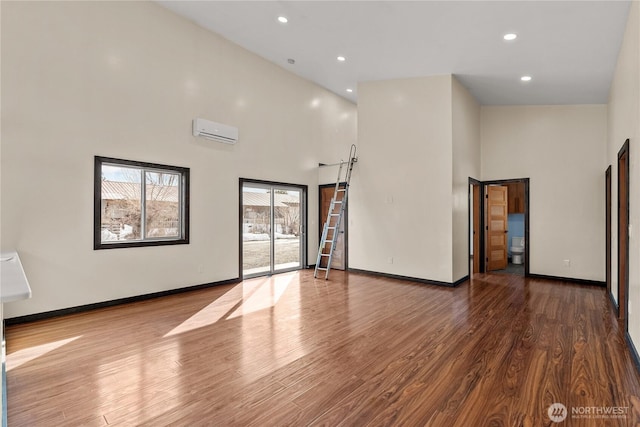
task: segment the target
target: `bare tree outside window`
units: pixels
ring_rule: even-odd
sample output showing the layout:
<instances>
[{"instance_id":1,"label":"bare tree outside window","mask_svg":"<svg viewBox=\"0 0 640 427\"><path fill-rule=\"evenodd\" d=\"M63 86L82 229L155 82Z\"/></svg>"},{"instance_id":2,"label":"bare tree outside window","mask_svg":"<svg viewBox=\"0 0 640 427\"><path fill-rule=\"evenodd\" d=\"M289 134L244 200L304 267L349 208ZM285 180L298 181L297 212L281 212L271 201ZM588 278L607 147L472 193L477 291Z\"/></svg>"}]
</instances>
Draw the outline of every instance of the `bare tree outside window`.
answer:
<instances>
[{"instance_id":1,"label":"bare tree outside window","mask_svg":"<svg viewBox=\"0 0 640 427\"><path fill-rule=\"evenodd\" d=\"M147 237L173 237L178 236L178 230L180 217L179 202L179 184L180 178L179 174L159 172L146 172L146 209L145 213L146 225L146 233Z\"/></svg>"},{"instance_id":2,"label":"bare tree outside window","mask_svg":"<svg viewBox=\"0 0 640 427\"><path fill-rule=\"evenodd\" d=\"M280 223L281 227L281 234L299 236L300 226L300 201L297 193L284 190L276 190L274 194L274 200L276 203L274 208L274 212L276 217Z\"/></svg>"}]
</instances>

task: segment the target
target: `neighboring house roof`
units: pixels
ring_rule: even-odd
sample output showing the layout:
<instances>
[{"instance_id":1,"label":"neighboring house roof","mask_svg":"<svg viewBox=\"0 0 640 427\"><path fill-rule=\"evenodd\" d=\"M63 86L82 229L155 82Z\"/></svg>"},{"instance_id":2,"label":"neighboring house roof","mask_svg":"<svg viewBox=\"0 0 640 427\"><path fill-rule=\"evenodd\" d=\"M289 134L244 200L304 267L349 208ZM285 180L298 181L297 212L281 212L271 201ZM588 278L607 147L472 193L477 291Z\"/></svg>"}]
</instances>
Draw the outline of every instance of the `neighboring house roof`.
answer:
<instances>
[{"instance_id":1,"label":"neighboring house roof","mask_svg":"<svg viewBox=\"0 0 640 427\"><path fill-rule=\"evenodd\" d=\"M139 200L141 187L139 183L102 180L102 200ZM146 186L147 199L170 202L179 202L178 186L162 186L150 184ZM270 206L270 193L243 192L243 204L246 206L253 206L266 207ZM286 207L299 205L299 198L286 194L276 193L274 207Z\"/></svg>"},{"instance_id":2,"label":"neighboring house roof","mask_svg":"<svg viewBox=\"0 0 640 427\"><path fill-rule=\"evenodd\" d=\"M275 200L283 203L287 205L299 205L300 201L299 197L292 196L288 194L282 194L276 193L275 196Z\"/></svg>"},{"instance_id":3,"label":"neighboring house roof","mask_svg":"<svg viewBox=\"0 0 640 427\"><path fill-rule=\"evenodd\" d=\"M270 206L270 193L245 192L242 193L242 202L244 206L255 206L266 207ZM285 207L288 205L275 201L274 207Z\"/></svg>"},{"instance_id":4,"label":"neighboring house roof","mask_svg":"<svg viewBox=\"0 0 640 427\"><path fill-rule=\"evenodd\" d=\"M135 200L140 199L141 187L139 183L102 180L102 199L111 200ZM158 201L173 202L177 203L179 200L179 192L177 186L164 186L149 184L146 188L147 199Z\"/></svg>"},{"instance_id":5,"label":"neighboring house roof","mask_svg":"<svg viewBox=\"0 0 640 427\"><path fill-rule=\"evenodd\" d=\"M270 193L263 193L244 191L242 196L243 198L242 203L246 206L255 206L266 207L270 206ZM274 207L286 207L299 204L299 198L285 194L275 193Z\"/></svg>"}]
</instances>

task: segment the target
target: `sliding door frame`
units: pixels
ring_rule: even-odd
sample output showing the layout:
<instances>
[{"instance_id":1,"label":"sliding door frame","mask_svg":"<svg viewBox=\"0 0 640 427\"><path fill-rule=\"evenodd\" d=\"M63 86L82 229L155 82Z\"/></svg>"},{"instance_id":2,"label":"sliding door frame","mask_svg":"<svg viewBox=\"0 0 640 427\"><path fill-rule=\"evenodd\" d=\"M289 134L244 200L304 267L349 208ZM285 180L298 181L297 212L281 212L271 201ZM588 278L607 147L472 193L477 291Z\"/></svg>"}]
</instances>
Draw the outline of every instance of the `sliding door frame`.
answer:
<instances>
[{"instance_id":1,"label":"sliding door frame","mask_svg":"<svg viewBox=\"0 0 640 427\"><path fill-rule=\"evenodd\" d=\"M239 277L242 279L275 274L303 269L307 267L307 256L308 250L307 245L308 185L295 184L262 180L244 178L240 178L239 181L239 269ZM264 188L288 189L300 191L300 262L298 267L287 268L275 270L275 239L273 238L275 229L274 224L275 219L273 201L273 192L271 192L271 197L270 232L271 236L270 243L270 262L269 271L257 273L245 276L243 266L243 220L244 214L243 193L243 189L245 185L249 186L253 185Z\"/></svg>"}]
</instances>

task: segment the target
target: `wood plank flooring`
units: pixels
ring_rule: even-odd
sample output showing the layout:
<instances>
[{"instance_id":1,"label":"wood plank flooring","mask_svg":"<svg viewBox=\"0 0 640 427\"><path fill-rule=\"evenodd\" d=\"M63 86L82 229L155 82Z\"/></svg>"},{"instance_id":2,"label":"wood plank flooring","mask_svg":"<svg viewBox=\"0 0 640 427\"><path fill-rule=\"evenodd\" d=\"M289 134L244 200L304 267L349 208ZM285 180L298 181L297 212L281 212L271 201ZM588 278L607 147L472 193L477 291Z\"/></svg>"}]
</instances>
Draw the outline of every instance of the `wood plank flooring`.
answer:
<instances>
[{"instance_id":1,"label":"wood plank flooring","mask_svg":"<svg viewBox=\"0 0 640 427\"><path fill-rule=\"evenodd\" d=\"M312 271L300 271L187 293L7 328L8 408L9 426L135 426L275 426L296 425L340 426L387 425L418 426L640 426L640 381L604 289L500 274L476 275L473 280L453 289L332 271L331 280L313 279ZM570 413L574 408L627 407L622 417L602 419ZM546 410L554 402L563 403L570 412L563 424L552 423Z\"/></svg>"}]
</instances>

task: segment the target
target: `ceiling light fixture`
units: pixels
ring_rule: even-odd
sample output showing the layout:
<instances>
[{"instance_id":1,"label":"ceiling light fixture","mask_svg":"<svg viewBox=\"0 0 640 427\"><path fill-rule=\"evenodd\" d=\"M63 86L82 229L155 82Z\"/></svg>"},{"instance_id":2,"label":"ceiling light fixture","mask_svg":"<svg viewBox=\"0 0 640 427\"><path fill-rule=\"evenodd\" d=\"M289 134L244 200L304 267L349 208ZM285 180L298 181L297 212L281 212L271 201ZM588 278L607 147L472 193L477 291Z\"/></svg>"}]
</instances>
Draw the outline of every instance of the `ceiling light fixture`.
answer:
<instances>
[{"instance_id":1,"label":"ceiling light fixture","mask_svg":"<svg viewBox=\"0 0 640 427\"><path fill-rule=\"evenodd\" d=\"M516 39L518 37L517 34L513 33L508 33L503 36L504 41L505 40L508 41L512 41Z\"/></svg>"},{"instance_id":2,"label":"ceiling light fixture","mask_svg":"<svg viewBox=\"0 0 640 427\"><path fill-rule=\"evenodd\" d=\"M288 22L288 19L284 16L279 16L277 19L279 22L284 24Z\"/></svg>"},{"instance_id":3,"label":"ceiling light fixture","mask_svg":"<svg viewBox=\"0 0 640 427\"><path fill-rule=\"evenodd\" d=\"M337 56L337 60L341 62L342 62L346 61L346 57L342 56Z\"/></svg>"},{"instance_id":4,"label":"ceiling light fixture","mask_svg":"<svg viewBox=\"0 0 640 427\"><path fill-rule=\"evenodd\" d=\"M532 80L532 77L527 75L520 77L520 80L524 82L528 82Z\"/></svg>"},{"instance_id":5,"label":"ceiling light fixture","mask_svg":"<svg viewBox=\"0 0 640 427\"><path fill-rule=\"evenodd\" d=\"M353 89L349 88L348 88L345 90L349 93L352 93L353 91Z\"/></svg>"}]
</instances>

